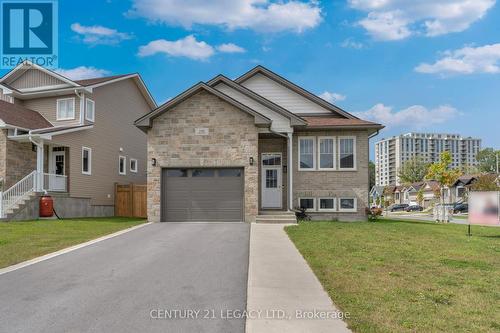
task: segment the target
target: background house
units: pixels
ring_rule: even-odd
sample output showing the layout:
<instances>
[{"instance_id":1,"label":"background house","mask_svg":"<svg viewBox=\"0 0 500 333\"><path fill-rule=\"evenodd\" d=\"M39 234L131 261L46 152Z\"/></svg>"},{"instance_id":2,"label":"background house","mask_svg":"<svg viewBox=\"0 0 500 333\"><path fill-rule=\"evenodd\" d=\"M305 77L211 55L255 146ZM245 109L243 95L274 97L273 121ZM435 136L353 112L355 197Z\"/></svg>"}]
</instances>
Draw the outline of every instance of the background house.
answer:
<instances>
[{"instance_id":1,"label":"background house","mask_svg":"<svg viewBox=\"0 0 500 333\"><path fill-rule=\"evenodd\" d=\"M157 107L138 73L74 81L39 66L27 62L18 66L0 79L1 96L0 109L0 176L3 180L2 204L0 208L2 217L20 219L37 217L37 200L32 200L32 194L48 191L56 195L55 206L58 213L63 217L113 215L115 183L146 183L146 136L132 124L135 119Z\"/></svg>"}]
</instances>

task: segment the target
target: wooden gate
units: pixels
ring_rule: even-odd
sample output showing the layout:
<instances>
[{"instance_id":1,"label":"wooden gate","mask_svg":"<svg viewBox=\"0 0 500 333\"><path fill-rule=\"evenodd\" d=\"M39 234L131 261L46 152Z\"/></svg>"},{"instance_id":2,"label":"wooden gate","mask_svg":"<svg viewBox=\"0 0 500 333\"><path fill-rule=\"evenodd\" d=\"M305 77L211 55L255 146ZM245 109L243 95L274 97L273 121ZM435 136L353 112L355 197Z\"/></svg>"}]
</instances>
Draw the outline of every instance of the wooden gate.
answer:
<instances>
[{"instance_id":1,"label":"wooden gate","mask_svg":"<svg viewBox=\"0 0 500 333\"><path fill-rule=\"evenodd\" d=\"M147 218L147 185L141 185L131 184L123 185L115 184L115 216L130 217L136 217Z\"/></svg>"}]
</instances>

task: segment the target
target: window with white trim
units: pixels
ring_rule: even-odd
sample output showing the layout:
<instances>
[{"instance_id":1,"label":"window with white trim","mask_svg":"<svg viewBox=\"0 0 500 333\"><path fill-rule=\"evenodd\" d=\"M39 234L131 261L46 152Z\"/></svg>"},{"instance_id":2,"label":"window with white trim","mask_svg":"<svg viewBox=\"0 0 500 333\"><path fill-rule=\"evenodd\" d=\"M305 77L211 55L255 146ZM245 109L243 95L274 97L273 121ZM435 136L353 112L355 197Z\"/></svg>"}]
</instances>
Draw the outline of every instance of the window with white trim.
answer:
<instances>
[{"instance_id":1,"label":"window with white trim","mask_svg":"<svg viewBox=\"0 0 500 333\"><path fill-rule=\"evenodd\" d=\"M321 211L335 211L336 207L336 199L332 197L327 197L323 198L319 198L318 200L319 204L318 210Z\"/></svg>"},{"instance_id":2,"label":"window with white trim","mask_svg":"<svg viewBox=\"0 0 500 333\"><path fill-rule=\"evenodd\" d=\"M339 170L356 170L356 137L339 137Z\"/></svg>"},{"instance_id":3,"label":"window with white trim","mask_svg":"<svg viewBox=\"0 0 500 333\"><path fill-rule=\"evenodd\" d=\"M91 169L92 153L92 149L87 147L82 147L82 174L89 175L91 175Z\"/></svg>"},{"instance_id":4,"label":"window with white trim","mask_svg":"<svg viewBox=\"0 0 500 333\"><path fill-rule=\"evenodd\" d=\"M462 198L464 195L466 191L465 187L463 186L457 186L456 189L456 197L458 198Z\"/></svg>"},{"instance_id":5,"label":"window with white trim","mask_svg":"<svg viewBox=\"0 0 500 333\"><path fill-rule=\"evenodd\" d=\"M339 211L344 212L356 212L357 210L357 200L356 198L348 197L342 197L340 198L339 199Z\"/></svg>"},{"instance_id":6,"label":"window with white trim","mask_svg":"<svg viewBox=\"0 0 500 333\"><path fill-rule=\"evenodd\" d=\"M304 137L299 139L299 170L315 170L315 137Z\"/></svg>"},{"instance_id":7,"label":"window with white trim","mask_svg":"<svg viewBox=\"0 0 500 333\"><path fill-rule=\"evenodd\" d=\"M299 207L305 209L309 211L313 211L316 209L315 204L315 199L313 198L299 198Z\"/></svg>"},{"instance_id":8,"label":"window with white trim","mask_svg":"<svg viewBox=\"0 0 500 333\"><path fill-rule=\"evenodd\" d=\"M85 119L89 121L94 122L95 120L95 102L92 100L88 98L86 98L86 106Z\"/></svg>"},{"instance_id":9,"label":"window with white trim","mask_svg":"<svg viewBox=\"0 0 500 333\"><path fill-rule=\"evenodd\" d=\"M119 156L119 174L122 175L126 175L126 157L124 156Z\"/></svg>"},{"instance_id":10,"label":"window with white trim","mask_svg":"<svg viewBox=\"0 0 500 333\"><path fill-rule=\"evenodd\" d=\"M136 173L137 173L138 169L138 163L137 159L135 159L131 158L130 161L130 171Z\"/></svg>"},{"instance_id":11,"label":"window with white trim","mask_svg":"<svg viewBox=\"0 0 500 333\"><path fill-rule=\"evenodd\" d=\"M75 98L67 98L63 99L58 99L57 101L57 105L56 120L70 120L75 119Z\"/></svg>"},{"instance_id":12,"label":"window with white trim","mask_svg":"<svg viewBox=\"0 0 500 333\"><path fill-rule=\"evenodd\" d=\"M335 137L319 137L318 140L319 149L318 156L318 166L319 170L333 170L335 167Z\"/></svg>"}]
</instances>

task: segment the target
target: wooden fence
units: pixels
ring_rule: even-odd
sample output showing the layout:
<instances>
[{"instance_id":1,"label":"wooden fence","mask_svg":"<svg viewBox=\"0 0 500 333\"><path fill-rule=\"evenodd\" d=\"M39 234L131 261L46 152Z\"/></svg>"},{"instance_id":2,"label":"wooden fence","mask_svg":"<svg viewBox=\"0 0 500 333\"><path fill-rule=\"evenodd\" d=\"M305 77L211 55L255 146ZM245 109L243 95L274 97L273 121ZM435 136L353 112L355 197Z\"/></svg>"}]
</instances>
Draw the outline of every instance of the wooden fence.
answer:
<instances>
[{"instance_id":1,"label":"wooden fence","mask_svg":"<svg viewBox=\"0 0 500 333\"><path fill-rule=\"evenodd\" d=\"M147 186L145 185L128 184L126 185L115 184L115 216L130 217L136 217L147 218Z\"/></svg>"}]
</instances>

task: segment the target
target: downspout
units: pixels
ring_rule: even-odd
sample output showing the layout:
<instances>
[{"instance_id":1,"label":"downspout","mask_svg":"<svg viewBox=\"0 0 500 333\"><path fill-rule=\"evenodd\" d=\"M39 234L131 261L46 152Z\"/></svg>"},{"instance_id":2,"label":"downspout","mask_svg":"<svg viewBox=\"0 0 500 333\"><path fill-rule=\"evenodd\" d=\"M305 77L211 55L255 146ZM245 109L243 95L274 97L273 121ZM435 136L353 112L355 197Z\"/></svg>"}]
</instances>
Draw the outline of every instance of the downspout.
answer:
<instances>
[{"instance_id":1,"label":"downspout","mask_svg":"<svg viewBox=\"0 0 500 333\"><path fill-rule=\"evenodd\" d=\"M80 94L76 88L75 91L74 91L77 97L79 97L80 101L80 121L80 125L84 125L84 116L85 108L84 99L85 95L83 92L81 93Z\"/></svg>"}]
</instances>

